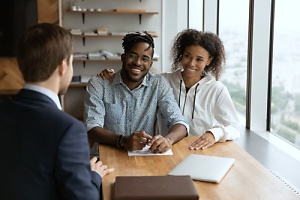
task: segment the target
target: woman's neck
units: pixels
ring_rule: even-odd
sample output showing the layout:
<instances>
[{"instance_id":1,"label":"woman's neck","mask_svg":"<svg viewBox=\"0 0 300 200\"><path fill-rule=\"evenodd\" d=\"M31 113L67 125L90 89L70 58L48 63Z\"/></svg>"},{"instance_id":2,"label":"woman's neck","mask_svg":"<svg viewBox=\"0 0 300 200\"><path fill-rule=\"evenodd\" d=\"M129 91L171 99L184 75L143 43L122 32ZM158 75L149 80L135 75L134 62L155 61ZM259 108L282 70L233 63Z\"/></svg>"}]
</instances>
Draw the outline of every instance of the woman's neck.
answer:
<instances>
[{"instance_id":1,"label":"woman's neck","mask_svg":"<svg viewBox=\"0 0 300 200\"><path fill-rule=\"evenodd\" d=\"M189 88L190 88L198 82L203 78L202 76L198 77L191 77L193 78L189 77L185 77L182 73L183 80L185 84L186 87Z\"/></svg>"}]
</instances>

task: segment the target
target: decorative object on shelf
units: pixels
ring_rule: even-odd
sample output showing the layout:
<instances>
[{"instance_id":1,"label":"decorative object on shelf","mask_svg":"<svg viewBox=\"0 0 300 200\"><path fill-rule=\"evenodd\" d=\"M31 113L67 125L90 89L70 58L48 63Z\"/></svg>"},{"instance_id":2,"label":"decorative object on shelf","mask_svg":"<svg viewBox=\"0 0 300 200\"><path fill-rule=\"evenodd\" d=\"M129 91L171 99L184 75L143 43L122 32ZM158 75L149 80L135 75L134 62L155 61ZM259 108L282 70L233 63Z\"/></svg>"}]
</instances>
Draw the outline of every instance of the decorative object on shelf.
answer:
<instances>
[{"instance_id":1,"label":"decorative object on shelf","mask_svg":"<svg viewBox=\"0 0 300 200\"><path fill-rule=\"evenodd\" d=\"M97 34L100 35L107 35L108 34L107 29L108 28L102 27L101 27L97 29Z\"/></svg>"},{"instance_id":2,"label":"decorative object on shelf","mask_svg":"<svg viewBox=\"0 0 300 200\"><path fill-rule=\"evenodd\" d=\"M77 11L78 7L78 5L77 1L72 1L71 0L70 5L71 10L76 11Z\"/></svg>"}]
</instances>

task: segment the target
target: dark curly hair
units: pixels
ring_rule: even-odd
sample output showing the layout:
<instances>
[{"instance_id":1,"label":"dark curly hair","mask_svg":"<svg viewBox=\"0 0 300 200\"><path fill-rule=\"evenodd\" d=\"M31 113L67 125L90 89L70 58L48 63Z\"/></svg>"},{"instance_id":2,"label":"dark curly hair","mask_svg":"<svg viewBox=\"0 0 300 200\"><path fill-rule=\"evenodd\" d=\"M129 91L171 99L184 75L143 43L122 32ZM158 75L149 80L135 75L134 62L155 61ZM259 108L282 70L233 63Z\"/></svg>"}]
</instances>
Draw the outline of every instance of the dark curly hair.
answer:
<instances>
[{"instance_id":1,"label":"dark curly hair","mask_svg":"<svg viewBox=\"0 0 300 200\"><path fill-rule=\"evenodd\" d=\"M122 48L123 46L124 52L125 53L127 53L132 47L138 43L143 42L145 42L149 44L149 47L145 50L149 50L147 49L152 48L152 56L153 58L154 50L154 42L152 36L145 31L143 32L137 32L126 34L126 35L123 39Z\"/></svg>"},{"instance_id":2,"label":"dark curly hair","mask_svg":"<svg viewBox=\"0 0 300 200\"><path fill-rule=\"evenodd\" d=\"M174 40L171 50L172 68L174 71L182 69L181 62L182 57L185 50L188 46L194 45L198 45L202 47L207 50L209 54L213 59L210 64L205 68L205 72L207 72L214 76L217 81L220 76L222 71L222 67L226 61L224 48L223 43L220 38L216 34L209 32L204 32L193 29L187 29L177 34Z\"/></svg>"}]
</instances>

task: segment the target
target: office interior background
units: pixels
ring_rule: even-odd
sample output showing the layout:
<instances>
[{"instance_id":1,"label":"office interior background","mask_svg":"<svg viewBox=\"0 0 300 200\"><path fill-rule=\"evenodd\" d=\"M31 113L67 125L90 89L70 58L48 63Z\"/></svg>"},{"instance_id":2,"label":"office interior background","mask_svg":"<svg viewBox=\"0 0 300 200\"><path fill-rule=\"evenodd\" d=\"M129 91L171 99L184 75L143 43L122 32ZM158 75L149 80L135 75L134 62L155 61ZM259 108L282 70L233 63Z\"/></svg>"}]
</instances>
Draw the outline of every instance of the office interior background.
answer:
<instances>
[{"instance_id":1,"label":"office interior background","mask_svg":"<svg viewBox=\"0 0 300 200\"><path fill-rule=\"evenodd\" d=\"M300 30L297 22L298 14L297 9L300 4L297 0L266 0L262 1L254 0L168 0L160 1L134 0L125 2L117 1L121 7L130 2L130 8L144 8L151 11L158 11L158 16L148 17L143 15L138 25L137 18L133 16L122 29L131 30L136 29L140 31L149 30L156 32L158 36L155 40L155 51L159 57L158 61L154 62L153 69L160 71L171 71L170 56L170 47L176 34L186 28L192 28L217 33L224 42L227 61L220 80L228 87L235 106L240 116L241 122L245 128L245 133L258 135L268 142L266 143L256 143L247 137L255 151L251 154L264 154L260 161L266 165L280 165L281 158L278 154L277 148L292 161L296 161L296 166L287 164L281 168L274 168L276 174L287 181L294 189L300 188L300 180L292 174L299 174L300 150L300 94L299 83L300 71L295 70L300 63L300 53L296 51ZM71 28L70 24L78 24L79 18L74 21L74 16L64 15L62 19L63 26ZM96 25L97 19L87 18L84 20L90 20L91 27ZM276 150L266 151L270 148L264 144L273 144ZM107 64L100 67L104 68L108 67L118 69L114 66ZM95 71L91 70L95 74L100 71L99 66ZM89 0L80 3L84 6ZM107 3L101 6L112 6ZM240 139L239 143L243 143L243 139ZM63 4L67 6L68 1ZM272 161L264 163L268 160Z\"/></svg>"},{"instance_id":2,"label":"office interior background","mask_svg":"<svg viewBox=\"0 0 300 200\"><path fill-rule=\"evenodd\" d=\"M224 42L227 61L220 81L228 87L235 106L240 116L241 122L245 126L245 131L241 139L237 142L284 181L295 190L299 191L300 187L300 136L300 70L296 70L300 65L300 53L297 48L300 44L300 27L298 21L300 14L299 10L300 2L296 0L160 0L128 0L124 1L118 0L105 1L93 0L77 0L78 4L84 6L91 4L97 4L109 7L115 4L114 8L122 6L135 9L142 7L151 11L159 11L157 16L140 16L140 22L138 16L128 16L129 20L122 24L122 30L143 30L154 31L158 36L155 40L158 61L154 63L153 68L158 71L172 71L169 57L171 44L176 34L185 28L192 28L217 33ZM82 22L82 15L67 14L66 10L72 0L57 0L58 18L58 23L67 28L77 28ZM94 75L103 69L109 67L117 69L114 64L109 63L105 64L89 63L83 67L82 63L76 62L74 66L74 72L79 74L86 70L90 75ZM85 16L85 26L86 30L99 22L99 17ZM71 87L68 91L72 98L67 98L73 100L82 97L83 88L78 96L78 88ZM111 45L111 50L117 50L121 45L121 40L107 41L103 44ZM112 15L102 16L109 23L119 26L121 22ZM76 38L76 49L85 49L81 38ZM90 40L86 39L86 46L98 45L94 39ZM15 80L21 85L23 80L16 76ZM47 1L37 0L40 4ZM75 110L82 112L77 106ZM3 74L0 73L0 81ZM74 104L67 102L69 106Z\"/></svg>"}]
</instances>

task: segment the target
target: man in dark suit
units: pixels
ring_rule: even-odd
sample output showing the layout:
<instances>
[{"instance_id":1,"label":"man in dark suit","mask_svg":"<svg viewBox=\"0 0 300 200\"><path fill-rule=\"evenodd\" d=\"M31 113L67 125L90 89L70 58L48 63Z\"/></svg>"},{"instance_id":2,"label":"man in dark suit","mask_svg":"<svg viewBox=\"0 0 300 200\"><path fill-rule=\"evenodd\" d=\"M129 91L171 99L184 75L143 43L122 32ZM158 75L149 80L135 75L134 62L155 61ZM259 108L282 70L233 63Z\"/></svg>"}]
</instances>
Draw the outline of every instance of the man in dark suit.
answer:
<instances>
[{"instance_id":1,"label":"man in dark suit","mask_svg":"<svg viewBox=\"0 0 300 200\"><path fill-rule=\"evenodd\" d=\"M8 100L0 102L0 156L1 160L0 169L0 200L15 200L19 199L40 200L68 199L73 200L79 199L100 200L99 191L102 177L114 170L109 168L96 158L89 159L89 148L86 128L82 123L61 110L58 95L65 94L70 83L73 73L72 61L73 41L72 35L66 30L56 25L44 23L33 26L22 36L17 51L17 58L20 70L25 81L23 89L14 97Z\"/></svg>"}]
</instances>

